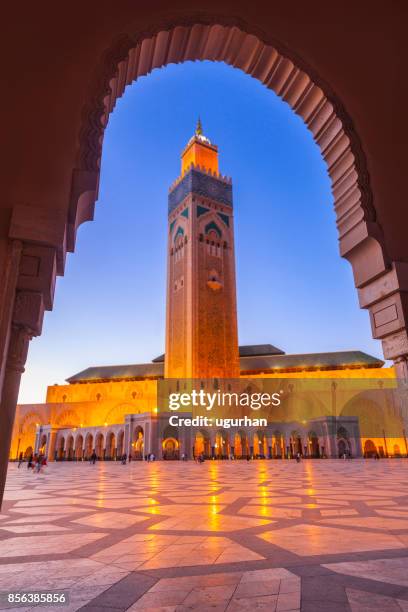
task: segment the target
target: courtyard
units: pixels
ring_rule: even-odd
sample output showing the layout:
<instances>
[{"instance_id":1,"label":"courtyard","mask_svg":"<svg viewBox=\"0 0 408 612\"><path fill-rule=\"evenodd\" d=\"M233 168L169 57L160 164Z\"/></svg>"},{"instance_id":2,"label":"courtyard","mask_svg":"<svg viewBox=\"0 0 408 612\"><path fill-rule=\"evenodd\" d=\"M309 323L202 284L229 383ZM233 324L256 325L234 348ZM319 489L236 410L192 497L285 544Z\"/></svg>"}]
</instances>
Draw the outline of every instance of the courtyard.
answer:
<instances>
[{"instance_id":1,"label":"courtyard","mask_svg":"<svg viewBox=\"0 0 408 612\"><path fill-rule=\"evenodd\" d=\"M293 461L207 461L201 465L191 462L134 462L125 466L117 462L80 463L55 462L39 474L10 463L4 504L0 518L0 591L63 591L69 594L69 605L47 608L56 610L123 611L251 610L319 612L408 611L408 460L388 460L306 460L298 464ZM15 610L30 610L25 604Z\"/></svg>"}]
</instances>

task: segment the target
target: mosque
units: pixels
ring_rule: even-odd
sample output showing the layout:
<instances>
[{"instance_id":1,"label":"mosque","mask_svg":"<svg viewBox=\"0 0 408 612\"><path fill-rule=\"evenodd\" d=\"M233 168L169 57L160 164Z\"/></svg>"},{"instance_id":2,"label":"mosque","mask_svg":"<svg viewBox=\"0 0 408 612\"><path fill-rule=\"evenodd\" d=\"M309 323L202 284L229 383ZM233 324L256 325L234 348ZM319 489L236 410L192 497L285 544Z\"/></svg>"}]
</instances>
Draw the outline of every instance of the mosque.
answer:
<instances>
[{"instance_id":1,"label":"mosque","mask_svg":"<svg viewBox=\"0 0 408 612\"><path fill-rule=\"evenodd\" d=\"M135 459L142 459L152 452L159 459L179 459L183 453L188 459L201 453L213 459L242 458L287 458L299 453L306 457L338 457L345 453L354 456L408 456L407 440L395 393L396 383L394 368L384 367L383 361L357 350L322 353L288 354L271 344L238 346L232 180L219 172L217 147L204 135L200 121L181 155L181 174L169 189L168 201L167 301L165 353L143 364L90 367L66 379L67 385L48 386L45 404L18 405L14 424L10 460L36 452L44 453L50 460L84 460L95 452L99 459L115 460L125 453ZM169 412L159 408L159 386L171 381L178 387L184 380L193 380L203 387L209 384L217 386L217 381L240 380L255 388L263 388L265 381L283 380L288 399L263 428L254 430L248 427L226 429L176 427L169 424ZM319 393L304 393L308 381L317 385Z\"/></svg>"}]
</instances>

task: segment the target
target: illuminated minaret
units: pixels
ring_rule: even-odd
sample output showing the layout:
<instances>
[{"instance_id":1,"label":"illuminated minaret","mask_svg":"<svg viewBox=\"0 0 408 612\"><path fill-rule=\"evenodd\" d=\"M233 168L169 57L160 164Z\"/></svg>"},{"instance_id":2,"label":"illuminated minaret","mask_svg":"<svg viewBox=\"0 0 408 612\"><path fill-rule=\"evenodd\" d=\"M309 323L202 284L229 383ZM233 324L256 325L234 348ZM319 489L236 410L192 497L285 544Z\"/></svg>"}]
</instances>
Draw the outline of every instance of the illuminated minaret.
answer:
<instances>
[{"instance_id":1,"label":"illuminated minaret","mask_svg":"<svg viewBox=\"0 0 408 612\"><path fill-rule=\"evenodd\" d=\"M239 378L239 370L234 244L232 196L232 184L230 179L220 175L218 168L218 148L205 137L199 119L195 133L181 154L181 175L170 188L168 200L168 256L165 371L166 378Z\"/></svg>"}]
</instances>

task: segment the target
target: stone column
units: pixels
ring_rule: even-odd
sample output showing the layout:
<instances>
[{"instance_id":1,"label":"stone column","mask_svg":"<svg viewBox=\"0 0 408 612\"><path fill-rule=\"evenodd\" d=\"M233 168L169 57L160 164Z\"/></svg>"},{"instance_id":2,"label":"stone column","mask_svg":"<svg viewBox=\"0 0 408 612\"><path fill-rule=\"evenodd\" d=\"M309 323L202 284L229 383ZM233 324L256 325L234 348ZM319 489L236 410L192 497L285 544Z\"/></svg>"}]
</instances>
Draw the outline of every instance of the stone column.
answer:
<instances>
[{"instance_id":1,"label":"stone column","mask_svg":"<svg viewBox=\"0 0 408 612\"><path fill-rule=\"evenodd\" d=\"M132 447L134 431L134 419L133 415L131 415L129 424L128 445L127 451L128 457L132 457L133 460L133 447Z\"/></svg>"},{"instance_id":2,"label":"stone column","mask_svg":"<svg viewBox=\"0 0 408 612\"><path fill-rule=\"evenodd\" d=\"M151 431L150 422L145 422L143 425L143 461L145 457L146 456L150 455L153 451L152 450Z\"/></svg>"},{"instance_id":3,"label":"stone column","mask_svg":"<svg viewBox=\"0 0 408 612\"><path fill-rule=\"evenodd\" d=\"M129 425L126 421L125 423L124 432L123 446L123 450L122 452L127 454L128 457L129 455Z\"/></svg>"},{"instance_id":4,"label":"stone column","mask_svg":"<svg viewBox=\"0 0 408 612\"><path fill-rule=\"evenodd\" d=\"M381 276L376 276L368 282L357 284L360 306L369 310L373 337L382 341L385 359L393 359L398 379L404 381L408 381L408 263L395 261L385 270Z\"/></svg>"},{"instance_id":5,"label":"stone column","mask_svg":"<svg viewBox=\"0 0 408 612\"><path fill-rule=\"evenodd\" d=\"M42 433L42 429L41 427L37 428L35 436L34 450L34 454L37 454L39 450L40 446L40 441Z\"/></svg>"},{"instance_id":6,"label":"stone column","mask_svg":"<svg viewBox=\"0 0 408 612\"><path fill-rule=\"evenodd\" d=\"M49 433L49 438L47 452L47 460L50 461L54 461L55 459L56 438L57 436L58 430L56 430L52 429Z\"/></svg>"},{"instance_id":7,"label":"stone column","mask_svg":"<svg viewBox=\"0 0 408 612\"><path fill-rule=\"evenodd\" d=\"M39 334L41 330L44 308L41 294L32 292L17 292L15 300L12 319L10 339L8 349L0 408L0 503L2 503L5 482L14 420L19 389L21 377L27 357L29 342L32 337Z\"/></svg>"},{"instance_id":8,"label":"stone column","mask_svg":"<svg viewBox=\"0 0 408 612\"><path fill-rule=\"evenodd\" d=\"M11 324L20 264L23 245L22 240L11 240L8 244L4 259L2 259L1 273L0 278L1 283L0 290L0 397L6 370L7 355L8 345L10 340Z\"/></svg>"},{"instance_id":9,"label":"stone column","mask_svg":"<svg viewBox=\"0 0 408 612\"><path fill-rule=\"evenodd\" d=\"M400 380L407 381L408 383L408 355L404 355L397 357L394 361L394 365L396 372L397 378Z\"/></svg>"}]
</instances>

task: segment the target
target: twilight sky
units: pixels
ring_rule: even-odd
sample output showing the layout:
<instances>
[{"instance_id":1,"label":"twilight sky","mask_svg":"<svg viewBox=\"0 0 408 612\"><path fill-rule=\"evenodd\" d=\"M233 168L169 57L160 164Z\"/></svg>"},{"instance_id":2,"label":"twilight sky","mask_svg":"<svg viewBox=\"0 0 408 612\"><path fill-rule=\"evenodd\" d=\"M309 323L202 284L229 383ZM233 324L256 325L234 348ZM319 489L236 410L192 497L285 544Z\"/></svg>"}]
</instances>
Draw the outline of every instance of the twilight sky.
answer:
<instances>
[{"instance_id":1,"label":"twilight sky","mask_svg":"<svg viewBox=\"0 0 408 612\"><path fill-rule=\"evenodd\" d=\"M79 230L75 254L68 255L65 276L57 281L54 310L46 314L42 337L32 340L19 398L20 403L44 402L47 384L64 383L65 378L89 366L147 362L164 351L167 217L167 189L180 172L180 153L194 131L197 115L201 116L205 135L220 147L220 171L233 177L239 339L241 344L270 342L288 352L295 353L359 349L381 357L381 344L371 338L368 313L360 310L349 263L340 258L329 179L319 150L301 119L273 93L249 76L224 64L188 62L158 70L131 86L118 102L105 135L100 191L94 222L83 225Z\"/></svg>"}]
</instances>

